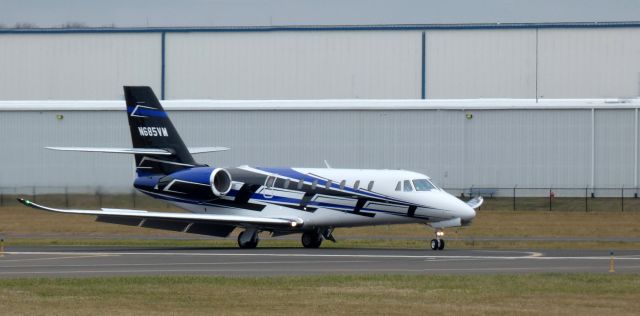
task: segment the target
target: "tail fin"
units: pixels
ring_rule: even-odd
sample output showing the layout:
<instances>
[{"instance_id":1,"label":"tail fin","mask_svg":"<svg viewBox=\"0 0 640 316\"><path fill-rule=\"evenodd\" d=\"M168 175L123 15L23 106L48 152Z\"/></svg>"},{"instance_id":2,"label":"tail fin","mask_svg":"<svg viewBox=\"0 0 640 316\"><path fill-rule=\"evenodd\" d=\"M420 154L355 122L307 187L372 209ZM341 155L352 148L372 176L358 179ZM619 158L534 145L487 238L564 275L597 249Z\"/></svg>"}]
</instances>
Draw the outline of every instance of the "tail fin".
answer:
<instances>
[{"instance_id":1,"label":"tail fin","mask_svg":"<svg viewBox=\"0 0 640 316\"><path fill-rule=\"evenodd\" d=\"M168 174L180 170L193 167L197 165L151 88L146 86L124 86L124 92L126 101L128 118L132 141L134 149L162 149L169 151L172 155L140 154L135 154L136 168L138 176L154 174Z\"/></svg>"}]
</instances>

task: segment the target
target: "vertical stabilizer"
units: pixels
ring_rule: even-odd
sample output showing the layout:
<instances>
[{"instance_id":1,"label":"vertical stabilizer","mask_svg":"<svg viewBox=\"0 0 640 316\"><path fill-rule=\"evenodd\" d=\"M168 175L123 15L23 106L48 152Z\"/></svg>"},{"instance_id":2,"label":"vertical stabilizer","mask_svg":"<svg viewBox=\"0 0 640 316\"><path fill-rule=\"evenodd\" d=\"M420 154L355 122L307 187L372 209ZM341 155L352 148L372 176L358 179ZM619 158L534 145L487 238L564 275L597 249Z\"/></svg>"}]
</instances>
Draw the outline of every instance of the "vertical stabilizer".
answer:
<instances>
[{"instance_id":1,"label":"vertical stabilizer","mask_svg":"<svg viewBox=\"0 0 640 316\"><path fill-rule=\"evenodd\" d=\"M124 91L133 148L161 149L168 150L173 155L135 154L136 170L138 175L167 174L180 170L193 167L196 163L176 130L161 105L151 88L146 86L125 86Z\"/></svg>"}]
</instances>

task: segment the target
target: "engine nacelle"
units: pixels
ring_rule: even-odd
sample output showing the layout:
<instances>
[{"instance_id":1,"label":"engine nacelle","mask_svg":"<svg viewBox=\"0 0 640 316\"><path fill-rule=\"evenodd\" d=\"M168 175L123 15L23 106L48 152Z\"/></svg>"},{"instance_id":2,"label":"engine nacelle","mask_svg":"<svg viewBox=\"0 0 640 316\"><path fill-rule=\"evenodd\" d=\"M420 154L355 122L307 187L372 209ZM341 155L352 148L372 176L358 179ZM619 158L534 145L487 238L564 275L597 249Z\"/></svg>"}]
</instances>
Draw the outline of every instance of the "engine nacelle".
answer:
<instances>
[{"instance_id":1,"label":"engine nacelle","mask_svg":"<svg viewBox=\"0 0 640 316\"><path fill-rule=\"evenodd\" d=\"M211 190L215 196L222 196L227 194L231 190L232 184L232 179L230 173L226 170L222 168L216 168L211 172L209 181L211 185Z\"/></svg>"}]
</instances>

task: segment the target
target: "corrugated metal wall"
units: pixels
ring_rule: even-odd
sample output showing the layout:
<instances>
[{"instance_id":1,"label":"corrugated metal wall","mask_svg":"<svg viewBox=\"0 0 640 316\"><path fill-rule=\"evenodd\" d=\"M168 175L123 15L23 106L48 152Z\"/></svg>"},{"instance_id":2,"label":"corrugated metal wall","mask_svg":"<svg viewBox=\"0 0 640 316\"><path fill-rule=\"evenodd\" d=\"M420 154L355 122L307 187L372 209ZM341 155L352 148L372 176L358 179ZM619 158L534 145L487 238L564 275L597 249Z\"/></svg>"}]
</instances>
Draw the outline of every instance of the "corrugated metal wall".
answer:
<instances>
[{"instance_id":1,"label":"corrugated metal wall","mask_svg":"<svg viewBox=\"0 0 640 316\"><path fill-rule=\"evenodd\" d=\"M421 98L421 32L364 32L326 31L319 32L241 33L188 33L168 34L166 39L167 55L166 70L167 82L166 99L307 99L374 98L390 99L399 98Z\"/></svg>"},{"instance_id":2,"label":"corrugated metal wall","mask_svg":"<svg viewBox=\"0 0 640 316\"><path fill-rule=\"evenodd\" d=\"M543 29L539 30L538 57L538 92L540 98L590 98L594 97L613 98L628 98L640 96L640 28L619 28L615 29Z\"/></svg>"},{"instance_id":3,"label":"corrugated metal wall","mask_svg":"<svg viewBox=\"0 0 640 316\"><path fill-rule=\"evenodd\" d=\"M536 92L536 29L521 29L495 32L483 30L463 30L431 31L427 32L426 66L427 70L426 82L428 98L436 99L459 98L491 98L495 97L512 98L535 98Z\"/></svg>"},{"instance_id":4,"label":"corrugated metal wall","mask_svg":"<svg viewBox=\"0 0 640 316\"><path fill-rule=\"evenodd\" d=\"M166 99L201 98L226 99L326 99L339 98L374 99L420 99L424 93L426 98L619 98L640 97L640 27L616 28L533 28L522 29L486 29L426 30L425 43L420 30L297 31L267 32L167 32L162 46L162 32L130 33L92 33L0 34L0 100L43 99L120 99L122 84L148 84L160 92L164 83Z\"/></svg>"},{"instance_id":5,"label":"corrugated metal wall","mask_svg":"<svg viewBox=\"0 0 640 316\"><path fill-rule=\"evenodd\" d=\"M148 85L159 90L161 83L161 34L140 34L128 33L126 34L0 34L0 100L46 100L51 99L78 100L123 99L122 85Z\"/></svg>"},{"instance_id":6,"label":"corrugated metal wall","mask_svg":"<svg viewBox=\"0 0 640 316\"><path fill-rule=\"evenodd\" d=\"M427 110L369 111L357 110L335 111L268 110L264 111L172 111L170 115L188 146L229 146L231 151L197 156L199 161L218 166L252 165L321 167L325 158L335 168L399 168L426 173L443 186L450 188L493 187L591 187L592 149L595 154L594 187L634 188L635 109L595 110L595 139L592 139L592 118L590 109L538 110L517 110ZM130 157L106 154L57 152L44 150L43 146L81 146L130 147L130 141L125 114L118 111L89 111L43 112L30 111L26 112L0 112L0 132L4 151L0 159L0 187L41 186L101 187L123 191L129 190L133 175L133 163ZM472 119L465 118L467 113L474 114ZM65 116L62 120L56 118L57 113Z\"/></svg>"}]
</instances>

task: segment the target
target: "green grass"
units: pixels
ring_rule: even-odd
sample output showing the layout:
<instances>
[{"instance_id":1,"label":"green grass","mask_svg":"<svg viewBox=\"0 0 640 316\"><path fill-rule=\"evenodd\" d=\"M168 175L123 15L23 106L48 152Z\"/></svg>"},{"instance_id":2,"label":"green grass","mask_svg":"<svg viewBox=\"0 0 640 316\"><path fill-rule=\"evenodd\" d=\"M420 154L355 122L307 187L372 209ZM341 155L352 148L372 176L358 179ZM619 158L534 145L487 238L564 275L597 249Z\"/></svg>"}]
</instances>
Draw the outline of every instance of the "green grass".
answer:
<instances>
[{"instance_id":1,"label":"green grass","mask_svg":"<svg viewBox=\"0 0 640 316\"><path fill-rule=\"evenodd\" d=\"M589 203L599 203L597 208L606 210L584 212L579 209L585 199L559 198L554 200L566 209L554 208L551 212L543 208L535 211L511 211L511 198L488 199L470 227L446 229L447 248L533 249L567 248L582 249L640 249L640 242L574 241L478 241L484 238L550 238L577 237L596 240L600 238L640 238L640 211L619 212L615 203L620 199L589 199ZM235 247L235 232L229 239L183 240L199 236L174 232L100 223L96 223L93 216L55 214L36 210L12 202L11 206L0 207L0 235L5 237L6 245L85 245L201 247ZM338 228L335 232L338 243L325 242L322 247L350 248L355 247L384 248L426 248L426 241L432 238L434 232L431 228L418 224L351 228ZM39 202L64 207L68 201L70 207L85 208L98 208L97 196L73 195L66 200L62 195L45 195L37 197ZM141 195L136 195L136 208L176 212L182 211ZM104 206L129 208L133 207L131 195L102 196L100 203ZM300 247L298 238L287 240L270 240L265 234L260 247ZM521 198L517 202L534 209L545 202L545 198ZM625 205L631 208L639 199L628 199ZM5 205L10 202L5 195ZM458 237L467 241L455 241Z\"/></svg>"},{"instance_id":2,"label":"green grass","mask_svg":"<svg viewBox=\"0 0 640 316\"><path fill-rule=\"evenodd\" d=\"M421 315L425 314L514 315L636 315L640 307L640 275L590 274L545 274L537 275L449 276L411 276L393 275L278 277L182 277L137 277L29 279L0 279L0 313L8 315L22 314L37 315L63 314L68 315L156 314L213 315L303 315L308 314L339 315Z\"/></svg>"}]
</instances>

